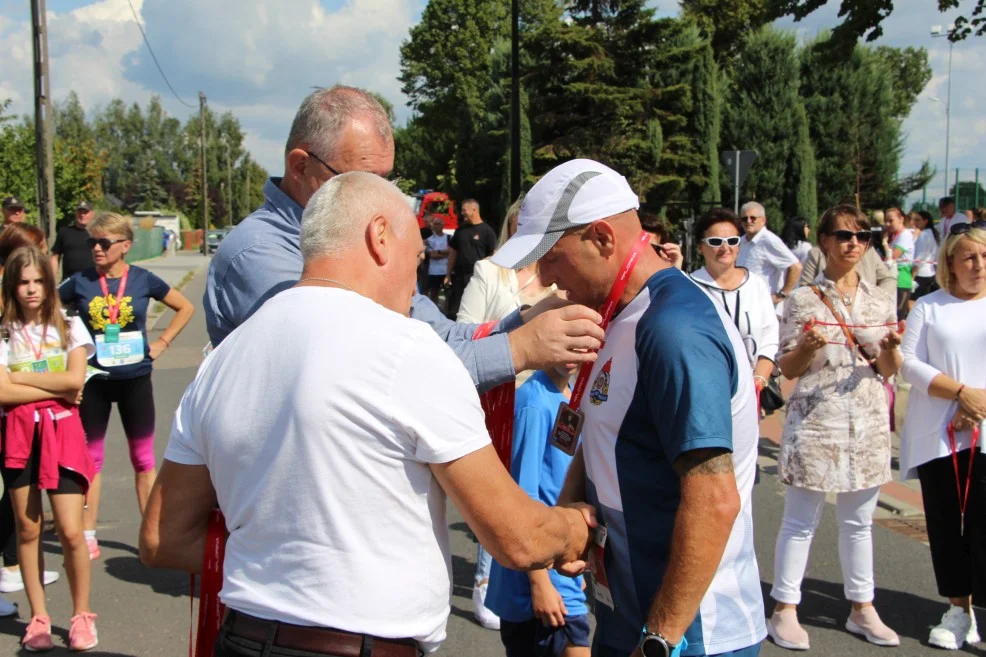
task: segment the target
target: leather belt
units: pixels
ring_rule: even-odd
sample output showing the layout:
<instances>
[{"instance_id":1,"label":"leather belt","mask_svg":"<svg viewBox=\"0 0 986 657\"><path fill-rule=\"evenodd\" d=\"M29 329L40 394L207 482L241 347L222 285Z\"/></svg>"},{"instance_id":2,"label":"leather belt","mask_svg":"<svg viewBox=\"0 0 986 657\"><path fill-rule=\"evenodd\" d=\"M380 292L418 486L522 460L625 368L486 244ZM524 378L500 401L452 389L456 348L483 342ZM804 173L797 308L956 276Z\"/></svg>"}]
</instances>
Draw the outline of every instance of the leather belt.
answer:
<instances>
[{"instance_id":1,"label":"leather belt","mask_svg":"<svg viewBox=\"0 0 986 657\"><path fill-rule=\"evenodd\" d=\"M387 639L326 628L301 626L259 619L231 609L225 623L228 635L264 644L273 636L272 646L334 657L418 657L421 653L415 641L410 639Z\"/></svg>"}]
</instances>

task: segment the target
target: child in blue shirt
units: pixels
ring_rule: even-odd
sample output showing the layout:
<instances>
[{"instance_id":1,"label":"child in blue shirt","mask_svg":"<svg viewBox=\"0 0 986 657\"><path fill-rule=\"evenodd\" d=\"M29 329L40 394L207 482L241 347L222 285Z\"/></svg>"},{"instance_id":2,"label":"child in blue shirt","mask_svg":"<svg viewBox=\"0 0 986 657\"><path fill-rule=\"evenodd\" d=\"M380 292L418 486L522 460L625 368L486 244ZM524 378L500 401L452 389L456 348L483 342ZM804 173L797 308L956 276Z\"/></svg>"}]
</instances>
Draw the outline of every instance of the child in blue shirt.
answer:
<instances>
[{"instance_id":1,"label":"child in blue shirt","mask_svg":"<svg viewBox=\"0 0 986 657\"><path fill-rule=\"evenodd\" d=\"M550 570L539 570L526 573L509 570L494 561L485 605L501 618L501 638L506 650L506 657L590 657L588 610L581 577L569 578ZM568 388L571 370L560 368L550 371L537 371L516 392L511 464L511 476L532 498L550 506L557 502L572 457L551 445L550 435L560 404L570 396Z\"/></svg>"}]
</instances>

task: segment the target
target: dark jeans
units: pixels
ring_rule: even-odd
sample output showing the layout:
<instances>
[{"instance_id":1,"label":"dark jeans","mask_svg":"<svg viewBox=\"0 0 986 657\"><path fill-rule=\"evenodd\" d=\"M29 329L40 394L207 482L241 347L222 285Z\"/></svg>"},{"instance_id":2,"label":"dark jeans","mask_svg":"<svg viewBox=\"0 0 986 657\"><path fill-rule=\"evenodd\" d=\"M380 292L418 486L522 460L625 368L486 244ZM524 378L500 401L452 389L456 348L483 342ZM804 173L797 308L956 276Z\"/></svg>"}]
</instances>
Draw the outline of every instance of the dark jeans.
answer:
<instances>
[{"instance_id":1,"label":"dark jeans","mask_svg":"<svg viewBox=\"0 0 986 657\"><path fill-rule=\"evenodd\" d=\"M944 597L955 598L973 595L976 604L982 604L986 597L986 546L986 456L977 449L965 517L965 532L961 531L959 498L951 455L936 459L918 467L932 561L939 594ZM970 449L958 453L961 486L964 494Z\"/></svg>"},{"instance_id":2,"label":"dark jeans","mask_svg":"<svg viewBox=\"0 0 986 657\"><path fill-rule=\"evenodd\" d=\"M325 653L315 653L307 651L290 649L264 644L239 637L229 635L224 623L217 638L214 653L215 657L324 657ZM419 649L418 654L424 655Z\"/></svg>"},{"instance_id":3,"label":"dark jeans","mask_svg":"<svg viewBox=\"0 0 986 657\"><path fill-rule=\"evenodd\" d=\"M450 288L448 292L448 297L447 316L455 322L460 305L463 293L472 276L472 271L468 273L457 272L452 274L450 282Z\"/></svg>"}]
</instances>

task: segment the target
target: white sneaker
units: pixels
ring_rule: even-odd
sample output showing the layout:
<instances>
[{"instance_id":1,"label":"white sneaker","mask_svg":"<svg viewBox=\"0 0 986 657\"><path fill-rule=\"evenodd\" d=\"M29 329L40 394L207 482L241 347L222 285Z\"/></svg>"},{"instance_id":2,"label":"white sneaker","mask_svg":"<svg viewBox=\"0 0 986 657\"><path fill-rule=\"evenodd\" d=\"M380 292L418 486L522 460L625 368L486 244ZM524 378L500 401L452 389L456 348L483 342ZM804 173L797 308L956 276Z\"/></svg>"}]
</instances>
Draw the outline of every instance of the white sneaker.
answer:
<instances>
[{"instance_id":1,"label":"white sneaker","mask_svg":"<svg viewBox=\"0 0 986 657\"><path fill-rule=\"evenodd\" d=\"M977 624L974 612L970 614L971 618L971 626L968 633L966 637L966 643L981 643L981 638L977 628Z\"/></svg>"},{"instance_id":2,"label":"white sneaker","mask_svg":"<svg viewBox=\"0 0 986 657\"><path fill-rule=\"evenodd\" d=\"M972 639L971 635L974 630L974 617L964 611L961 607L951 605L942 618L941 623L930 631L929 644L936 647L953 650L959 650L966 641ZM978 640L978 631L975 636Z\"/></svg>"},{"instance_id":3,"label":"white sneaker","mask_svg":"<svg viewBox=\"0 0 986 657\"><path fill-rule=\"evenodd\" d=\"M473 591L474 616L481 626L490 630L500 630L500 618L496 615L485 606L485 600L487 592L488 584L475 585Z\"/></svg>"},{"instance_id":4,"label":"white sneaker","mask_svg":"<svg viewBox=\"0 0 986 657\"><path fill-rule=\"evenodd\" d=\"M18 609L17 605L8 601L4 598L0 596L0 617L6 617L15 615L18 613Z\"/></svg>"},{"instance_id":5,"label":"white sneaker","mask_svg":"<svg viewBox=\"0 0 986 657\"><path fill-rule=\"evenodd\" d=\"M4 567L0 569L0 593L11 593L23 590L24 586L22 575L20 569L12 570ZM53 571L44 571L44 585L47 586L52 584L60 579L60 574Z\"/></svg>"}]
</instances>

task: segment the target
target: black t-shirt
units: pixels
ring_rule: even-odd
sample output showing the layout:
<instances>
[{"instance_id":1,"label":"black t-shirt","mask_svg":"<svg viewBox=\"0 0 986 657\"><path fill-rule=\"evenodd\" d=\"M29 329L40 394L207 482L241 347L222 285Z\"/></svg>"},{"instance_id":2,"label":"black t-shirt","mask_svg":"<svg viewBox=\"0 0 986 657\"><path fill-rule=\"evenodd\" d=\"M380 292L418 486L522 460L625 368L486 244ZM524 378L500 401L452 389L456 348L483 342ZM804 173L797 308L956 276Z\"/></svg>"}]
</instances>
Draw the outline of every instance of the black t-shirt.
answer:
<instances>
[{"instance_id":1,"label":"black t-shirt","mask_svg":"<svg viewBox=\"0 0 986 657\"><path fill-rule=\"evenodd\" d=\"M477 262L492 255L496 249L497 243L497 237L495 232L486 222L477 224L464 224L456 230L450 241L449 246L456 251L455 266L455 274L471 274Z\"/></svg>"},{"instance_id":2,"label":"black t-shirt","mask_svg":"<svg viewBox=\"0 0 986 657\"><path fill-rule=\"evenodd\" d=\"M52 249L52 254L62 256L62 280L66 280L76 273L93 266L92 253L87 243L88 231L73 223L59 230L55 243Z\"/></svg>"}]
</instances>

